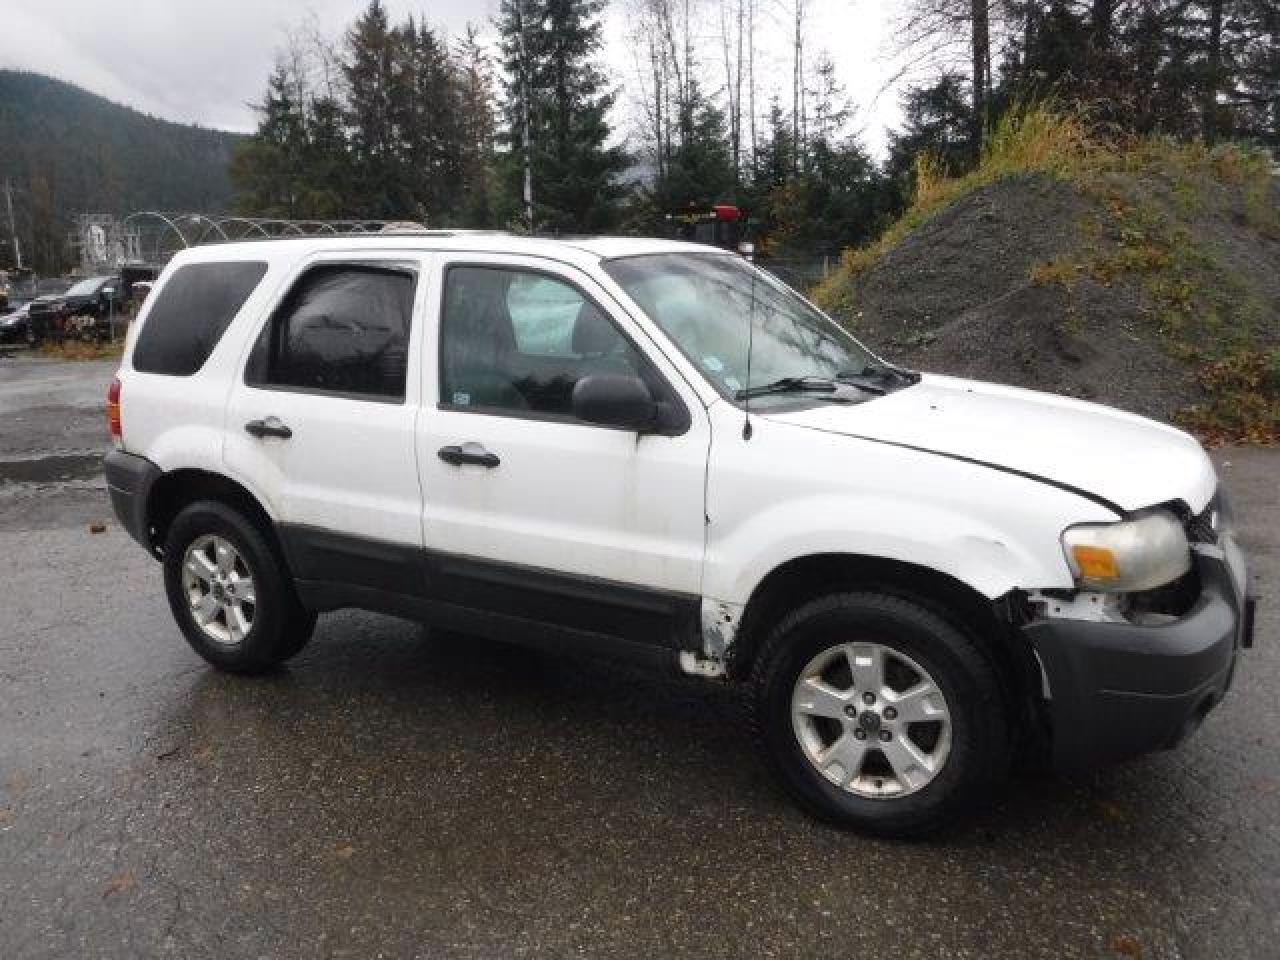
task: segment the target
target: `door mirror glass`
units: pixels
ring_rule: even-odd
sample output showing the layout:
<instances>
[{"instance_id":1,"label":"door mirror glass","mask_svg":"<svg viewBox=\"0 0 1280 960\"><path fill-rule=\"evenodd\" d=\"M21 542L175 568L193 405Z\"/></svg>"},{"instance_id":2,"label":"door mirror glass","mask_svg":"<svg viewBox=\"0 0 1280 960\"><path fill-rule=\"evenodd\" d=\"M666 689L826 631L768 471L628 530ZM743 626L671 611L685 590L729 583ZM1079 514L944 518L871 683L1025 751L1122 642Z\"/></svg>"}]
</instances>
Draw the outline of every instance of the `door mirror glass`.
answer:
<instances>
[{"instance_id":1,"label":"door mirror glass","mask_svg":"<svg viewBox=\"0 0 1280 960\"><path fill-rule=\"evenodd\" d=\"M652 430L659 426L660 409L648 387L640 377L608 374L583 376L574 387L572 397L572 410L575 417L588 423L640 431Z\"/></svg>"}]
</instances>

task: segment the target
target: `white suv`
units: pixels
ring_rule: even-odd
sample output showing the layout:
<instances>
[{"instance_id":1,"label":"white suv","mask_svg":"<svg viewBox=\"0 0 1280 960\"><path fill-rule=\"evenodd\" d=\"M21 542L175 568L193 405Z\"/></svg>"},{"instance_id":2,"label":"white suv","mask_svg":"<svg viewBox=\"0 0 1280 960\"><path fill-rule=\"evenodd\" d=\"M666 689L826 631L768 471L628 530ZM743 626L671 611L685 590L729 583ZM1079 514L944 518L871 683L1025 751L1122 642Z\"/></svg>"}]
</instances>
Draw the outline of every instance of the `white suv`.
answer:
<instances>
[{"instance_id":1,"label":"white suv","mask_svg":"<svg viewBox=\"0 0 1280 960\"><path fill-rule=\"evenodd\" d=\"M879 359L797 294L738 256L696 245L636 239L544 240L493 234L420 234L201 246L173 259L134 326L108 405L115 447L105 467L117 516L162 563L171 610L191 645L214 666L243 673L268 669L302 649L320 612L348 606L383 611L476 635L626 657L747 688L765 753L796 797L817 814L891 836L925 833L993 789L1017 748L1039 749L1067 769L1175 744L1224 696L1240 647L1251 645L1252 601L1211 463L1194 439L1170 427L1077 400L902 370Z\"/></svg>"}]
</instances>

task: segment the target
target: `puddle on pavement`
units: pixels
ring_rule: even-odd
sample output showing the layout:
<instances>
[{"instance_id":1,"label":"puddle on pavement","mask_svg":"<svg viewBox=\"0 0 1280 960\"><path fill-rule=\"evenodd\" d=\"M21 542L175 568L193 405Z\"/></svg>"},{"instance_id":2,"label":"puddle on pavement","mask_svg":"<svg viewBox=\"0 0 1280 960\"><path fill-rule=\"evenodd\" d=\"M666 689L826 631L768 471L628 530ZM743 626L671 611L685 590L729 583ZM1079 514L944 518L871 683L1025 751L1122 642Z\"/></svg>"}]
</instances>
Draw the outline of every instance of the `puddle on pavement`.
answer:
<instances>
[{"instance_id":1,"label":"puddle on pavement","mask_svg":"<svg viewBox=\"0 0 1280 960\"><path fill-rule=\"evenodd\" d=\"M38 458L15 460L0 460L0 485L63 483L99 478L102 470L102 453L53 455Z\"/></svg>"}]
</instances>

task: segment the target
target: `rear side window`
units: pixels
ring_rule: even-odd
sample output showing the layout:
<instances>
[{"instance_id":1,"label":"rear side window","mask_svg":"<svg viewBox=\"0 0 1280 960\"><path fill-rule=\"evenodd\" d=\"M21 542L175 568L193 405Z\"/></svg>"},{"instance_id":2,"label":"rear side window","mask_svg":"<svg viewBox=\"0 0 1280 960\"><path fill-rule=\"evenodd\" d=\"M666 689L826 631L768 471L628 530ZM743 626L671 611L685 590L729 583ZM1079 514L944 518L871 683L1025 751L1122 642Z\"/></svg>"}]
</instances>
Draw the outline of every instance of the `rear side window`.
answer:
<instances>
[{"instance_id":1,"label":"rear side window","mask_svg":"<svg viewBox=\"0 0 1280 960\"><path fill-rule=\"evenodd\" d=\"M363 264L333 264L310 268L295 284L263 330L246 369L246 382L255 386L328 393L382 400L404 400L408 351L416 276L411 269Z\"/></svg>"},{"instance_id":2,"label":"rear side window","mask_svg":"<svg viewBox=\"0 0 1280 960\"><path fill-rule=\"evenodd\" d=\"M204 365L229 324L266 273L267 264L262 262L219 262L187 265L178 269L160 291L150 311L133 353L133 368L141 372L178 376L191 376Z\"/></svg>"}]
</instances>

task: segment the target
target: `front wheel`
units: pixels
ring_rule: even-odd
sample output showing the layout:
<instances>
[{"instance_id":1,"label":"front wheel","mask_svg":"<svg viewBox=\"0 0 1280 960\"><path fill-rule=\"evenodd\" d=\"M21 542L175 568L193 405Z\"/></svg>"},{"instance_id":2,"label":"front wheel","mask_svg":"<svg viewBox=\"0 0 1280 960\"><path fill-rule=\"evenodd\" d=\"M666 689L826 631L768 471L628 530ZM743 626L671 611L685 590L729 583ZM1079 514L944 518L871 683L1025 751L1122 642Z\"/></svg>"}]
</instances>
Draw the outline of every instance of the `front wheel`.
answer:
<instances>
[{"instance_id":1,"label":"front wheel","mask_svg":"<svg viewBox=\"0 0 1280 960\"><path fill-rule=\"evenodd\" d=\"M966 634L926 606L901 596L869 592L838 594L811 601L786 618L774 629L753 671L755 732L768 758L786 786L807 809L821 817L879 835L902 838L926 835L950 824L991 791L1006 770L1010 751L1006 715L995 673L988 659Z\"/></svg>"},{"instance_id":2,"label":"front wheel","mask_svg":"<svg viewBox=\"0 0 1280 960\"><path fill-rule=\"evenodd\" d=\"M218 501L201 501L184 508L172 521L163 548L165 585L171 611L191 646L209 663L229 672L252 673L266 671L299 652L312 636L316 617L302 608L281 560L256 525L235 509Z\"/></svg>"}]
</instances>

